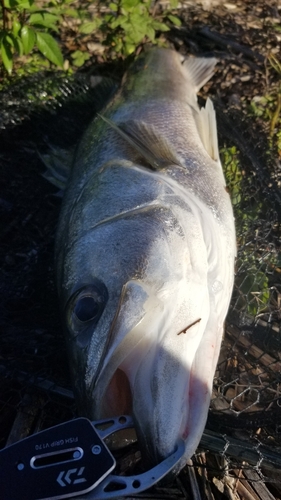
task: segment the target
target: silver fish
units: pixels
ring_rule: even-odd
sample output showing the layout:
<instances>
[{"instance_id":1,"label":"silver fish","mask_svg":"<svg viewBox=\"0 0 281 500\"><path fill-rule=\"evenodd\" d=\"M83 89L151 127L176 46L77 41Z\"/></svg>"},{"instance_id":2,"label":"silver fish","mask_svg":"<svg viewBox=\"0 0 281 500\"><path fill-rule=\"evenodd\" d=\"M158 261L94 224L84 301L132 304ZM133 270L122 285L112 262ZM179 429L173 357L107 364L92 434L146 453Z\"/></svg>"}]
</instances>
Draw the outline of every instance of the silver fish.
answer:
<instances>
[{"instance_id":1,"label":"silver fish","mask_svg":"<svg viewBox=\"0 0 281 500\"><path fill-rule=\"evenodd\" d=\"M132 413L143 455L149 464L155 464L173 452L179 436L184 438L186 446L181 468L196 450L206 422L213 380L233 285L236 245L233 213L219 157L215 114L212 103L208 98L205 107L199 109L196 93L212 76L216 60L212 58L185 58L173 50L154 48L138 57L123 79L121 88L103 111L88 128L78 148L63 202L56 242L57 280L64 317L74 389L81 412L93 419Z\"/></svg>"}]
</instances>

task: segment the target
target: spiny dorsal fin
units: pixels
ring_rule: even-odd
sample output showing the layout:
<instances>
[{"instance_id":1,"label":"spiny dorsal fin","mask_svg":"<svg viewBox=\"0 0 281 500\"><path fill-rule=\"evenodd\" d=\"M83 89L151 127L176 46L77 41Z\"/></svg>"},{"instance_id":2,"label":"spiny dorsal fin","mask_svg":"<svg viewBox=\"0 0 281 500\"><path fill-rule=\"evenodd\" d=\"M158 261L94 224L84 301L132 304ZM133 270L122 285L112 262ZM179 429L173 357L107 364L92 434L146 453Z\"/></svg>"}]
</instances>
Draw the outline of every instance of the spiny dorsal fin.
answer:
<instances>
[{"instance_id":1,"label":"spiny dorsal fin","mask_svg":"<svg viewBox=\"0 0 281 500\"><path fill-rule=\"evenodd\" d=\"M216 116L212 101L208 97L205 107L203 107L197 112L194 113L194 117L199 135L201 139L203 145L207 152L214 161L219 161L219 155L217 133Z\"/></svg>"},{"instance_id":2,"label":"spiny dorsal fin","mask_svg":"<svg viewBox=\"0 0 281 500\"><path fill-rule=\"evenodd\" d=\"M171 165L180 165L179 161L176 157L166 139L156 133L154 127L146 124L146 122L130 120L126 122L117 124L102 115L98 115L112 128L140 154L153 169L162 169Z\"/></svg>"}]
</instances>

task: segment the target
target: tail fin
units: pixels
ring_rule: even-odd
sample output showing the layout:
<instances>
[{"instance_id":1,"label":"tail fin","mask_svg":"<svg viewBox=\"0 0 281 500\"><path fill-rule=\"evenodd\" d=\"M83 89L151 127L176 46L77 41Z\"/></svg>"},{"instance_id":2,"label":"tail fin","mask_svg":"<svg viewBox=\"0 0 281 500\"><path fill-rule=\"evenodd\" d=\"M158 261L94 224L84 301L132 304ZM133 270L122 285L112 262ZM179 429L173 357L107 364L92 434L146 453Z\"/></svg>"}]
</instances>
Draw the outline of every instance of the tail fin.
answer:
<instances>
[{"instance_id":1,"label":"tail fin","mask_svg":"<svg viewBox=\"0 0 281 500\"><path fill-rule=\"evenodd\" d=\"M189 57L188 59L184 60L183 64L186 75L189 81L191 81L195 89L196 94L202 86L210 79L214 72L214 68L217 62L216 58L197 58Z\"/></svg>"}]
</instances>

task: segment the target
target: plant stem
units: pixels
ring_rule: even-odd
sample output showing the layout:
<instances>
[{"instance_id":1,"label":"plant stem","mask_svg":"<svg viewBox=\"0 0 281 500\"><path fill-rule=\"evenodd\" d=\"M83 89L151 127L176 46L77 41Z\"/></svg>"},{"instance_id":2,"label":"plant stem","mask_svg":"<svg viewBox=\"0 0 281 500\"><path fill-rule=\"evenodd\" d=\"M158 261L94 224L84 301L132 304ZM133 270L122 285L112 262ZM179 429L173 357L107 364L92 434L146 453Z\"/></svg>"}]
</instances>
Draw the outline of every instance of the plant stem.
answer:
<instances>
[{"instance_id":1,"label":"plant stem","mask_svg":"<svg viewBox=\"0 0 281 500\"><path fill-rule=\"evenodd\" d=\"M2 17L3 21L3 30L4 32L7 28L8 20L7 12L7 8L5 6L5 0L1 0Z\"/></svg>"},{"instance_id":2,"label":"plant stem","mask_svg":"<svg viewBox=\"0 0 281 500\"><path fill-rule=\"evenodd\" d=\"M4 0L1 0L2 15L3 23L3 31L5 28L5 11Z\"/></svg>"}]
</instances>

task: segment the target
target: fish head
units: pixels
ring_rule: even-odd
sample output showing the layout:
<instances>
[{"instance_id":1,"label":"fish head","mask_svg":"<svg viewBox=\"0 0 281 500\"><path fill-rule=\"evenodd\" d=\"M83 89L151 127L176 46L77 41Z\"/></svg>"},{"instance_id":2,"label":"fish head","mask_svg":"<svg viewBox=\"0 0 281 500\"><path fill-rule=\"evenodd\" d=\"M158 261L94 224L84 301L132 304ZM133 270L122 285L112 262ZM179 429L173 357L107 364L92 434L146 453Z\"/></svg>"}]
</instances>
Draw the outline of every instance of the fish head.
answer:
<instances>
[{"instance_id":1,"label":"fish head","mask_svg":"<svg viewBox=\"0 0 281 500\"><path fill-rule=\"evenodd\" d=\"M205 423L210 396L214 366L215 342L206 336L203 354L199 352L207 325L210 309L206 280L207 259L199 240L198 247L190 248L170 209L155 205L107 222L85 233L67 248L60 257L64 263L60 277L72 377L78 408L91 419L101 419L123 414L133 414L139 442L147 463L153 465L174 452L178 438L185 438L188 457L193 454L199 442ZM190 227L194 224L191 214Z\"/></svg>"}]
</instances>

